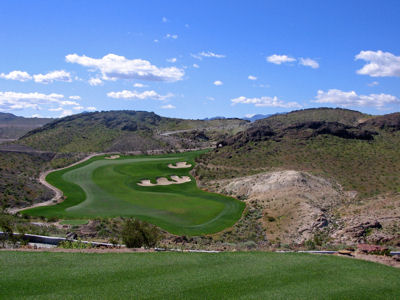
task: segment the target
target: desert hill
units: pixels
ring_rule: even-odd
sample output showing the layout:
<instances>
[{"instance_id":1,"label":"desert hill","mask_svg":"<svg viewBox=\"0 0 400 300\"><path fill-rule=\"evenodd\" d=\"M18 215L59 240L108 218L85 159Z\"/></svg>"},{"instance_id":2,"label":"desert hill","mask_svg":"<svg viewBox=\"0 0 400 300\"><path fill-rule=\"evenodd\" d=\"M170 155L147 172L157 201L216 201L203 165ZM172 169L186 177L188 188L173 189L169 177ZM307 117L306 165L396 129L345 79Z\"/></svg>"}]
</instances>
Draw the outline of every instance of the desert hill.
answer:
<instances>
[{"instance_id":1,"label":"desert hill","mask_svg":"<svg viewBox=\"0 0 400 300\"><path fill-rule=\"evenodd\" d=\"M212 141L228 133L235 132L249 123L239 119L195 120L190 120L162 117L152 112L136 111L110 111L106 112L81 113L56 120L26 134L20 139L18 143L40 150L48 150L56 152L90 152L113 151L143 151L156 149L171 150L178 148L185 148L208 147ZM203 136L196 141L179 134L195 131L198 136L201 131Z\"/></svg>"},{"instance_id":2,"label":"desert hill","mask_svg":"<svg viewBox=\"0 0 400 300\"><path fill-rule=\"evenodd\" d=\"M263 211L262 218L258 221L263 224L268 239L277 243L311 243L346 242L399 243L400 223L400 153L400 113L378 116L368 116L354 111L339 109L310 109L272 117L257 121L246 130L218 142L218 148L202 156L196 169L196 174L206 188L244 199L248 204L249 209L258 209Z\"/></svg>"},{"instance_id":3,"label":"desert hill","mask_svg":"<svg viewBox=\"0 0 400 300\"><path fill-rule=\"evenodd\" d=\"M26 118L14 115L10 113L4 113L0 112L0 140L11 140L16 139L20 137L29 131L42 126L47 123L52 121L54 119L48 118Z\"/></svg>"}]
</instances>

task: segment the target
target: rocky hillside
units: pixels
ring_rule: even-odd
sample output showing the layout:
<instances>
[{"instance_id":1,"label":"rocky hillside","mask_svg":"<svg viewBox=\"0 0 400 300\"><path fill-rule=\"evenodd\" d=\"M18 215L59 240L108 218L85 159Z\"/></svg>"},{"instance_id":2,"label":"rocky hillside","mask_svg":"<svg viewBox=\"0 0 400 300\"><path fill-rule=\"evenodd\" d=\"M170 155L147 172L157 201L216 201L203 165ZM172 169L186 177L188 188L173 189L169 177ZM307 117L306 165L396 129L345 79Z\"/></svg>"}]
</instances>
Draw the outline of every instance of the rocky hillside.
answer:
<instances>
[{"instance_id":1,"label":"rocky hillside","mask_svg":"<svg viewBox=\"0 0 400 300\"><path fill-rule=\"evenodd\" d=\"M83 113L56 120L26 134L18 142L36 149L58 152L90 152L113 151L142 151L158 149L171 150L178 148L192 148L208 146L216 139L223 137L225 133L235 132L239 129L246 127L248 122L238 119L211 120L207 121L197 120L189 120L161 117L152 112L136 111L110 111L106 112ZM201 131L208 137L202 141L180 138L174 134L187 131ZM218 136L206 134L210 131L218 132Z\"/></svg>"},{"instance_id":2,"label":"rocky hillside","mask_svg":"<svg viewBox=\"0 0 400 300\"><path fill-rule=\"evenodd\" d=\"M400 233L400 112L382 116L369 116L353 111L338 109L310 109L272 117L256 122L246 130L224 139L218 142L218 148L199 158L196 174L206 188L233 195L246 200L250 207L262 206L262 221L268 240L278 243L292 244L314 243L353 243L365 241L375 243L398 244Z\"/></svg>"},{"instance_id":3,"label":"rocky hillside","mask_svg":"<svg viewBox=\"0 0 400 300\"><path fill-rule=\"evenodd\" d=\"M213 181L208 186L214 191L234 196L244 200L249 210L261 210L261 217L257 221L262 227L267 240L272 244L294 246L311 244L326 247L330 245L365 243L397 245L400 243L400 193L388 195L356 201L354 192L347 192L335 182L303 172L289 170L285 171L269 172L239 178Z\"/></svg>"}]
</instances>

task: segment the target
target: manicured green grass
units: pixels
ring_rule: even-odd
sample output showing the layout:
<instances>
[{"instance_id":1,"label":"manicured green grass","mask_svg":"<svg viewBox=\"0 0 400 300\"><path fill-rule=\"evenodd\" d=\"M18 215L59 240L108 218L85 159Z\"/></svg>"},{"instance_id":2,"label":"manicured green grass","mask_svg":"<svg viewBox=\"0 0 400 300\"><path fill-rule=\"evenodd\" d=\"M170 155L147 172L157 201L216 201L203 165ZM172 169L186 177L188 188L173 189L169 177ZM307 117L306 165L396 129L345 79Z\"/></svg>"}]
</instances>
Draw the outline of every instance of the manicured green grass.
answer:
<instances>
[{"instance_id":1,"label":"manicured green grass","mask_svg":"<svg viewBox=\"0 0 400 300\"><path fill-rule=\"evenodd\" d=\"M122 299L126 298L145 299L149 298L160 299L300 299L397 299L400 294L400 269L348 258L304 254L258 253L247 252L209 254L181 253L147 253L103 254L9 252L0 252L0 298L90 299Z\"/></svg>"},{"instance_id":2,"label":"manicured green grass","mask_svg":"<svg viewBox=\"0 0 400 300\"><path fill-rule=\"evenodd\" d=\"M59 223L62 225L84 225L88 224L88 220L74 219L76 220L64 220Z\"/></svg>"},{"instance_id":3,"label":"manicured green grass","mask_svg":"<svg viewBox=\"0 0 400 300\"><path fill-rule=\"evenodd\" d=\"M240 217L244 208L244 203L233 198L200 190L196 185L195 179L191 176L192 182L177 185L144 187L136 184L143 179L151 179L154 183L157 177L168 177L172 175L189 176L190 169L174 169L168 168L168 164L184 161L194 165L194 158L205 151L153 156L128 156L113 160L108 160L103 157L96 157L76 166L49 174L45 180L62 190L67 198L64 202L54 206L40 207L24 211L24 213L34 216L56 217L66 219L76 219L100 217L132 216L150 222L163 228L172 233L192 235L215 233L233 225Z\"/></svg>"}]
</instances>

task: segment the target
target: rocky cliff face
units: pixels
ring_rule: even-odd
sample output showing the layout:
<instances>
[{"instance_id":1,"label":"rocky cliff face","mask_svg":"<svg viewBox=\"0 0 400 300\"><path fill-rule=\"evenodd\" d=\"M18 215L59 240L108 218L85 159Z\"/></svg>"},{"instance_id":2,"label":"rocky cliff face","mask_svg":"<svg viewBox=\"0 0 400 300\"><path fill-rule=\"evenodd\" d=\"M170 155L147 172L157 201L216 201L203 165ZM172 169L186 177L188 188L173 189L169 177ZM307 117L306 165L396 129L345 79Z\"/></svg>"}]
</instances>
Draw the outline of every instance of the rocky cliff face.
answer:
<instances>
[{"instance_id":1,"label":"rocky cliff face","mask_svg":"<svg viewBox=\"0 0 400 300\"><path fill-rule=\"evenodd\" d=\"M399 222L400 218L400 195L385 198L385 200L373 199L360 203L355 200L356 192L346 192L337 184L320 177L314 176L305 172L287 170L276 172L270 172L239 178L214 182L214 186L217 191L243 199L251 207L255 205L261 209L263 217L259 220L262 224L269 242L284 244L303 244L307 241L315 241L322 244L328 243L339 244L354 244L360 242L370 242L390 244L396 244L400 242ZM388 211L387 206L392 207L392 213ZM373 213L369 212L373 208Z\"/></svg>"}]
</instances>

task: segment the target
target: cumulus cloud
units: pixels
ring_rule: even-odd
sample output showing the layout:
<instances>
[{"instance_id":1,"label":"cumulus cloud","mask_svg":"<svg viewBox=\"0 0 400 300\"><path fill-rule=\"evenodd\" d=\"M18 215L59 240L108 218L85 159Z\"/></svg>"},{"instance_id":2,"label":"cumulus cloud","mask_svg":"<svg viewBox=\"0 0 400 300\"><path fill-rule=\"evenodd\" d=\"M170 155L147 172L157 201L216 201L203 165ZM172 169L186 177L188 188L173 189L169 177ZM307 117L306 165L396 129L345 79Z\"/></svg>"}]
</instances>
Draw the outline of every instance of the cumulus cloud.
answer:
<instances>
[{"instance_id":1,"label":"cumulus cloud","mask_svg":"<svg viewBox=\"0 0 400 300\"><path fill-rule=\"evenodd\" d=\"M274 54L272 55L267 57L266 60L271 63L273 63L279 65L283 63L295 62L296 60L295 58L287 56L288 55L280 55Z\"/></svg>"},{"instance_id":2,"label":"cumulus cloud","mask_svg":"<svg viewBox=\"0 0 400 300\"><path fill-rule=\"evenodd\" d=\"M253 104L257 107L270 107L291 108L298 108L302 106L299 103L295 102L285 102L281 100L279 100L276 96L274 97L268 97L266 96L257 98L257 97L253 98L243 97L245 96L241 96L237 98L231 99L232 105L239 104Z\"/></svg>"},{"instance_id":3,"label":"cumulus cloud","mask_svg":"<svg viewBox=\"0 0 400 300\"><path fill-rule=\"evenodd\" d=\"M37 74L33 75L33 78L35 82L47 84L55 81L59 81L70 82L72 81L70 73L63 70L56 70L58 71L53 71L46 74Z\"/></svg>"},{"instance_id":4,"label":"cumulus cloud","mask_svg":"<svg viewBox=\"0 0 400 300\"><path fill-rule=\"evenodd\" d=\"M356 60L363 60L369 62L356 72L359 74L364 75L368 75L372 77L400 77L400 56L396 56L389 52L384 52L380 50L378 51L362 51L357 55L355 57Z\"/></svg>"},{"instance_id":5,"label":"cumulus cloud","mask_svg":"<svg viewBox=\"0 0 400 300\"><path fill-rule=\"evenodd\" d=\"M170 58L166 60L167 62L174 63L177 61L177 58Z\"/></svg>"},{"instance_id":6,"label":"cumulus cloud","mask_svg":"<svg viewBox=\"0 0 400 300\"><path fill-rule=\"evenodd\" d=\"M193 64L193 67L195 68L199 68L201 67L197 64Z\"/></svg>"},{"instance_id":7,"label":"cumulus cloud","mask_svg":"<svg viewBox=\"0 0 400 300\"><path fill-rule=\"evenodd\" d=\"M184 70L174 67L160 68L150 63L149 61L140 59L128 59L123 56L112 54L105 55L104 57L98 59L89 57L84 55L80 56L76 54L70 54L66 56L66 61L72 63L76 63L86 67L100 71L102 75L102 80L132 79L136 79L152 81L177 81L182 79L184 75Z\"/></svg>"},{"instance_id":8,"label":"cumulus cloud","mask_svg":"<svg viewBox=\"0 0 400 300\"><path fill-rule=\"evenodd\" d=\"M26 93L8 91L6 92L0 92L0 110L17 110L30 108L33 109L40 109L42 104L43 105L53 104L64 105L63 102L64 95L53 93L49 94L45 94L36 92Z\"/></svg>"},{"instance_id":9,"label":"cumulus cloud","mask_svg":"<svg viewBox=\"0 0 400 300\"><path fill-rule=\"evenodd\" d=\"M96 107L90 106L91 107L87 107L86 110L89 111L95 111L98 109Z\"/></svg>"},{"instance_id":10,"label":"cumulus cloud","mask_svg":"<svg viewBox=\"0 0 400 300\"><path fill-rule=\"evenodd\" d=\"M379 94L359 95L354 91L347 92L336 89L331 89L326 92L321 90L319 90L315 99L314 102L319 103L329 103L340 106L345 107L349 107L358 106L362 107L367 106L381 108L388 104L400 104L400 99L395 96L387 94Z\"/></svg>"},{"instance_id":11,"label":"cumulus cloud","mask_svg":"<svg viewBox=\"0 0 400 300\"><path fill-rule=\"evenodd\" d=\"M175 109L176 107L174 105L169 104L161 106L162 109Z\"/></svg>"},{"instance_id":12,"label":"cumulus cloud","mask_svg":"<svg viewBox=\"0 0 400 300\"><path fill-rule=\"evenodd\" d=\"M191 54L191 56L197 59L202 60L204 58L224 58L227 56L222 54L217 54L210 51L203 51L197 54Z\"/></svg>"},{"instance_id":13,"label":"cumulus cloud","mask_svg":"<svg viewBox=\"0 0 400 300\"><path fill-rule=\"evenodd\" d=\"M299 64L305 66L311 67L311 68L315 69L319 68L319 63L316 61L310 58L299 58Z\"/></svg>"},{"instance_id":14,"label":"cumulus cloud","mask_svg":"<svg viewBox=\"0 0 400 300\"><path fill-rule=\"evenodd\" d=\"M223 82L219 80L217 80L213 82L214 85L219 86L223 85Z\"/></svg>"},{"instance_id":15,"label":"cumulus cloud","mask_svg":"<svg viewBox=\"0 0 400 300\"><path fill-rule=\"evenodd\" d=\"M143 100L147 99L164 100L173 96L174 95L170 93L166 95L161 95L156 92L153 90L146 91L140 92L135 91L123 90L124 91L116 92L111 92L107 93L107 96L111 98L122 99L132 99Z\"/></svg>"},{"instance_id":16,"label":"cumulus cloud","mask_svg":"<svg viewBox=\"0 0 400 300\"><path fill-rule=\"evenodd\" d=\"M374 81L370 83L369 82L368 86L372 87L380 85L379 84L379 82L378 81Z\"/></svg>"},{"instance_id":17,"label":"cumulus cloud","mask_svg":"<svg viewBox=\"0 0 400 300\"><path fill-rule=\"evenodd\" d=\"M141 83L135 83L133 86L137 88L143 88L148 86Z\"/></svg>"},{"instance_id":18,"label":"cumulus cloud","mask_svg":"<svg viewBox=\"0 0 400 300\"><path fill-rule=\"evenodd\" d=\"M23 82L27 81L32 79L32 76L26 72L17 70L15 71L9 72L8 74L2 73L0 74L0 78L11 80L15 80Z\"/></svg>"},{"instance_id":19,"label":"cumulus cloud","mask_svg":"<svg viewBox=\"0 0 400 300\"><path fill-rule=\"evenodd\" d=\"M76 95L74 96L69 96L69 99L76 100L80 100L81 98L81 97Z\"/></svg>"},{"instance_id":20,"label":"cumulus cloud","mask_svg":"<svg viewBox=\"0 0 400 300\"><path fill-rule=\"evenodd\" d=\"M75 110L82 110L85 108L82 106L76 106L72 108Z\"/></svg>"},{"instance_id":21,"label":"cumulus cloud","mask_svg":"<svg viewBox=\"0 0 400 300\"><path fill-rule=\"evenodd\" d=\"M166 34L164 38L167 39L177 39L178 37L178 35L176 34L168 34L170 33Z\"/></svg>"},{"instance_id":22,"label":"cumulus cloud","mask_svg":"<svg viewBox=\"0 0 400 300\"><path fill-rule=\"evenodd\" d=\"M97 78L90 78L88 82L89 84L89 85L93 86L97 86L102 84L104 82L101 79Z\"/></svg>"},{"instance_id":23,"label":"cumulus cloud","mask_svg":"<svg viewBox=\"0 0 400 300\"><path fill-rule=\"evenodd\" d=\"M72 115L75 113L71 110L63 110L59 117L61 118L64 117L71 115Z\"/></svg>"},{"instance_id":24,"label":"cumulus cloud","mask_svg":"<svg viewBox=\"0 0 400 300\"><path fill-rule=\"evenodd\" d=\"M13 71L7 74L2 73L0 74L0 78L12 80L16 80L24 82L25 81L32 80L32 78L35 82L40 83L47 84L56 81L72 82L71 74L70 73L63 70L55 70L57 71L53 71L46 74L37 74L31 75L28 73L24 71Z\"/></svg>"},{"instance_id":25,"label":"cumulus cloud","mask_svg":"<svg viewBox=\"0 0 400 300\"><path fill-rule=\"evenodd\" d=\"M257 80L257 77L252 75L249 75L248 78L249 80L253 80L253 81Z\"/></svg>"},{"instance_id":26,"label":"cumulus cloud","mask_svg":"<svg viewBox=\"0 0 400 300\"><path fill-rule=\"evenodd\" d=\"M64 109L62 107L58 107L56 108L50 108L47 110L54 112L62 111Z\"/></svg>"}]
</instances>

